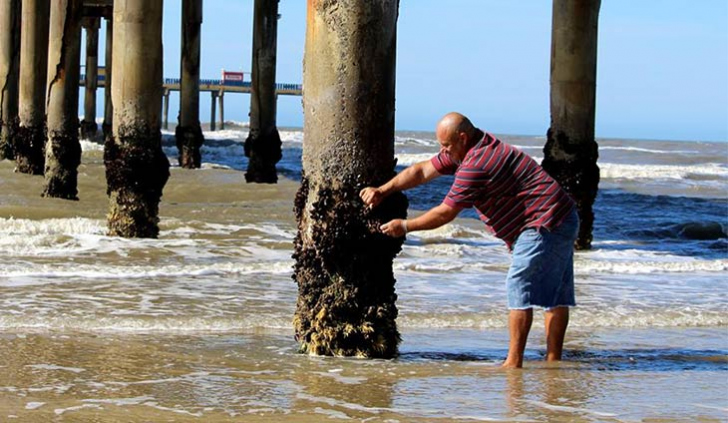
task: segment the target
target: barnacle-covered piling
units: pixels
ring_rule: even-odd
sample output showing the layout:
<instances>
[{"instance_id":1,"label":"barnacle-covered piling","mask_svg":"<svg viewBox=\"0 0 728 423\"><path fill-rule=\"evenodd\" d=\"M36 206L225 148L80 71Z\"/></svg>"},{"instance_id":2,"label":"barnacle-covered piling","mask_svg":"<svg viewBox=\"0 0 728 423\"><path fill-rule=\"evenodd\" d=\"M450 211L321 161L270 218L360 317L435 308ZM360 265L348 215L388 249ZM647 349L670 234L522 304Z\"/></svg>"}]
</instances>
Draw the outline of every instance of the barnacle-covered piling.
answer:
<instances>
[{"instance_id":1,"label":"barnacle-covered piling","mask_svg":"<svg viewBox=\"0 0 728 423\"><path fill-rule=\"evenodd\" d=\"M392 268L393 259L400 250L403 240L390 238L378 232L379 225L393 218L406 216L407 201L403 194L393 195L372 211L366 208L357 194L365 186L382 184L394 175L394 112L397 0L355 1L351 0L331 1L309 0L304 72L304 118L303 180L294 204L299 230L295 242L295 277L299 292L294 324L301 351L310 354L389 358L396 355L400 338L396 323L397 314L395 284Z\"/></svg>"},{"instance_id":2,"label":"barnacle-covered piling","mask_svg":"<svg viewBox=\"0 0 728 423\"><path fill-rule=\"evenodd\" d=\"M113 63L114 82L112 89L114 115L111 135L105 142L104 160L106 167L107 189L110 200L110 210L107 218L109 234L127 237L157 237L159 230L158 225L159 204L164 186L169 176L169 163L161 147L160 119L162 92L162 0L117 0L114 5L114 45L125 47L117 49Z\"/></svg>"},{"instance_id":3,"label":"barnacle-covered piling","mask_svg":"<svg viewBox=\"0 0 728 423\"><path fill-rule=\"evenodd\" d=\"M79 99L80 50L81 34L82 0L57 0L52 3L51 18L49 56L47 109L48 113L47 120L48 137L45 148L44 187L43 196L73 200L77 200L78 167L81 159L81 149L79 141L78 103Z\"/></svg>"},{"instance_id":4,"label":"barnacle-covered piling","mask_svg":"<svg viewBox=\"0 0 728 423\"><path fill-rule=\"evenodd\" d=\"M572 0L553 0L553 12L551 57L551 122L544 151L543 167L576 200L581 222L576 245L577 249L591 249L594 215L592 207L596 198L599 183L598 146L595 140L595 113L598 16L601 0L576 1Z\"/></svg>"}]
</instances>

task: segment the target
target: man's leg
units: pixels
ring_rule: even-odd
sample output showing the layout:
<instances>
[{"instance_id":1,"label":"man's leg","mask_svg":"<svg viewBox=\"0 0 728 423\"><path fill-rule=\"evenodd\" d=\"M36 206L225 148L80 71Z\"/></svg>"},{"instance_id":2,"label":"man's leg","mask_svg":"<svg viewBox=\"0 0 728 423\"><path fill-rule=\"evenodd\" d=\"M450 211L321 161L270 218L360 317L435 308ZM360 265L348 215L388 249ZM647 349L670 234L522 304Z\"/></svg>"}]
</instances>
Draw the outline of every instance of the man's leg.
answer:
<instances>
[{"instance_id":1,"label":"man's leg","mask_svg":"<svg viewBox=\"0 0 728 423\"><path fill-rule=\"evenodd\" d=\"M523 363L523 357L528 335L532 324L533 314L533 309L511 309L509 315L509 326L510 338L508 355L502 367L513 368L521 368Z\"/></svg>"},{"instance_id":2,"label":"man's leg","mask_svg":"<svg viewBox=\"0 0 728 423\"><path fill-rule=\"evenodd\" d=\"M545 328L547 348L546 361L560 361L562 356L562 352L565 335L569 320L569 307L556 307L545 311Z\"/></svg>"}]
</instances>

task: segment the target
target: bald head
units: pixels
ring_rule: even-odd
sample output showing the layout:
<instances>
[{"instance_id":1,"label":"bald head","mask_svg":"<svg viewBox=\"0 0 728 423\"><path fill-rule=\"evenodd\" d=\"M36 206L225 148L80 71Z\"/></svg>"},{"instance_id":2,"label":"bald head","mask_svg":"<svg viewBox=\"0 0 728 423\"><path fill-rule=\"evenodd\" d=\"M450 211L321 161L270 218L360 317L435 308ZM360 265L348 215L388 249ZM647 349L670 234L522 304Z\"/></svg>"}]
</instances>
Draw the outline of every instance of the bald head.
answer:
<instances>
[{"instance_id":1,"label":"bald head","mask_svg":"<svg viewBox=\"0 0 728 423\"><path fill-rule=\"evenodd\" d=\"M476 140L476 136L479 132L467 117L457 112L452 112L445 115L438 123L436 129L436 137L441 146L442 150L446 152L454 159L458 161L462 161L468 151L474 144Z\"/></svg>"},{"instance_id":2,"label":"bald head","mask_svg":"<svg viewBox=\"0 0 728 423\"><path fill-rule=\"evenodd\" d=\"M458 137L460 133L464 133L469 138L473 137L476 129L470 120L465 116L456 112L450 112L440 119L436 128L436 134L439 140L446 140L451 141Z\"/></svg>"}]
</instances>

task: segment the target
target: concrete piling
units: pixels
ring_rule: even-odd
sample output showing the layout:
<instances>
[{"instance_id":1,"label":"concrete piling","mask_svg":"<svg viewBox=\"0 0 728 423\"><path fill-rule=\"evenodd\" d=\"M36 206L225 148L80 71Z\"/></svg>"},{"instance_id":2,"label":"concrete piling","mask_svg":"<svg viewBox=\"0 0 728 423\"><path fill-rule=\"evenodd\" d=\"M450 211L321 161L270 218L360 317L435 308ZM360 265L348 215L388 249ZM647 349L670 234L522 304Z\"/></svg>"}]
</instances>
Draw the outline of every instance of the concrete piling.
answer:
<instances>
[{"instance_id":1,"label":"concrete piling","mask_svg":"<svg viewBox=\"0 0 728 423\"><path fill-rule=\"evenodd\" d=\"M114 108L112 134L105 144L104 161L106 166L107 190L110 200L110 210L107 216L109 234L127 237L158 237L159 207L163 188L169 176L169 163L161 147L160 113L163 90L162 41L162 22L163 0L114 0L114 46L124 46L116 50L113 65L113 76L112 95Z\"/></svg>"},{"instance_id":2,"label":"concrete piling","mask_svg":"<svg viewBox=\"0 0 728 423\"><path fill-rule=\"evenodd\" d=\"M224 107L224 92L220 91L218 98L220 113L219 112L220 118L220 130L224 130L225 128Z\"/></svg>"},{"instance_id":3,"label":"concrete piling","mask_svg":"<svg viewBox=\"0 0 728 423\"><path fill-rule=\"evenodd\" d=\"M211 91L211 110L210 127L210 131L215 131L216 129L216 104L217 94L219 94L215 91Z\"/></svg>"},{"instance_id":4,"label":"concrete piling","mask_svg":"<svg viewBox=\"0 0 728 423\"><path fill-rule=\"evenodd\" d=\"M14 156L12 146L18 123L19 74L20 62L20 44L21 0L7 0L0 2L0 160L6 159L13 160Z\"/></svg>"},{"instance_id":5,"label":"concrete piling","mask_svg":"<svg viewBox=\"0 0 728 423\"><path fill-rule=\"evenodd\" d=\"M81 158L81 149L78 136L79 125L78 120L78 108L79 96L81 25L83 0L53 0L51 4L50 25L50 38L48 64L47 129L48 137L45 150L45 183L43 196L50 197L77 200L77 171Z\"/></svg>"},{"instance_id":6,"label":"concrete piling","mask_svg":"<svg viewBox=\"0 0 728 423\"><path fill-rule=\"evenodd\" d=\"M113 107L111 91L112 85L112 69L113 61L112 57L113 51L113 19L106 19L106 26L105 55L104 78L105 82L104 89L104 120L102 126L103 133L105 141L111 135L111 131L113 119Z\"/></svg>"},{"instance_id":7,"label":"concrete piling","mask_svg":"<svg viewBox=\"0 0 728 423\"><path fill-rule=\"evenodd\" d=\"M17 172L38 175L42 175L44 170L44 149L46 138L45 104L46 94L50 9L50 0L22 0L22 16L19 93L19 125L17 135L13 141L13 148L15 155Z\"/></svg>"},{"instance_id":8,"label":"concrete piling","mask_svg":"<svg viewBox=\"0 0 728 423\"><path fill-rule=\"evenodd\" d=\"M86 55L85 78L84 113L84 119L81 123L81 137L85 139L93 139L98 131L98 125L96 121L97 90L98 86L98 45L100 18L86 18L83 25L86 31Z\"/></svg>"},{"instance_id":9,"label":"concrete piling","mask_svg":"<svg viewBox=\"0 0 728 423\"><path fill-rule=\"evenodd\" d=\"M182 0L182 44L180 96L180 114L179 123L175 132L177 145L179 152L179 165L184 168L199 168L201 164L200 148L205 140L201 130L199 119L199 95L201 35L203 0Z\"/></svg>"},{"instance_id":10,"label":"concrete piling","mask_svg":"<svg viewBox=\"0 0 728 423\"><path fill-rule=\"evenodd\" d=\"M277 176L275 166L282 156L280 136L276 127L276 101L275 86L277 42L278 0L254 0L254 9L251 102L250 111L250 123L249 134L244 146L245 154L249 159L247 170L245 177L247 182L266 183L277 183Z\"/></svg>"},{"instance_id":11,"label":"concrete piling","mask_svg":"<svg viewBox=\"0 0 728 423\"><path fill-rule=\"evenodd\" d=\"M395 175L394 140L396 32L399 0L343 0L336 2L309 0L304 63L304 120L303 177L295 202L298 232L294 242L294 278L298 285L298 298L294 321L296 335L301 351L310 354L388 358L396 355L400 338L396 323L397 314L395 284L392 267L394 257L400 251L403 240L390 238L378 232L379 225L391 219L406 217L407 201L402 193L391 195L377 208L370 210L363 205L358 195L361 187L381 185Z\"/></svg>"},{"instance_id":12,"label":"concrete piling","mask_svg":"<svg viewBox=\"0 0 728 423\"><path fill-rule=\"evenodd\" d=\"M575 247L579 249L591 249L594 215L592 207L596 197L599 183L598 148L594 135L595 115L598 17L601 0L553 0L551 63L551 123L547 136L542 165L572 196L577 202L581 223Z\"/></svg>"},{"instance_id":13,"label":"concrete piling","mask_svg":"<svg viewBox=\"0 0 728 423\"><path fill-rule=\"evenodd\" d=\"M169 124L168 125L169 119L168 120L169 112L170 90L166 89L164 89L163 100L163 124L162 126L164 130L168 130Z\"/></svg>"}]
</instances>

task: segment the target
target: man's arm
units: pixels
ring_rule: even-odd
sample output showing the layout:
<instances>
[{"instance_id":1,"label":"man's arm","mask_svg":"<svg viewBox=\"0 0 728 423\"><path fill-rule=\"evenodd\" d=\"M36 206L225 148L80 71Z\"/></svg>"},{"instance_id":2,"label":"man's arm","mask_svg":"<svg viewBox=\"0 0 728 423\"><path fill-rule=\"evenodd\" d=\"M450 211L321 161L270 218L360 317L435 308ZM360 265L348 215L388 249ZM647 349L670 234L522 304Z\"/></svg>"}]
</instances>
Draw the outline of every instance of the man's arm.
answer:
<instances>
[{"instance_id":1,"label":"man's arm","mask_svg":"<svg viewBox=\"0 0 728 423\"><path fill-rule=\"evenodd\" d=\"M381 226L380 230L385 234L392 237L399 237L403 236L408 232L419 230L425 230L434 229L444 225L450 222L458 215L462 208L452 207L442 202L441 204L431 209L424 214L414 219L394 219Z\"/></svg>"},{"instance_id":2,"label":"man's arm","mask_svg":"<svg viewBox=\"0 0 728 423\"><path fill-rule=\"evenodd\" d=\"M382 200L392 193L401 191L418 186L435 178L440 175L431 162L428 160L410 166L401 172L385 184L379 187L368 187L361 190L359 194L366 206L376 207Z\"/></svg>"}]
</instances>

